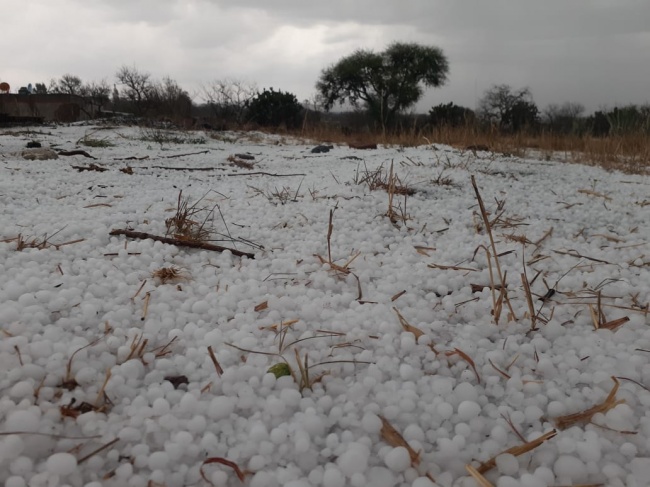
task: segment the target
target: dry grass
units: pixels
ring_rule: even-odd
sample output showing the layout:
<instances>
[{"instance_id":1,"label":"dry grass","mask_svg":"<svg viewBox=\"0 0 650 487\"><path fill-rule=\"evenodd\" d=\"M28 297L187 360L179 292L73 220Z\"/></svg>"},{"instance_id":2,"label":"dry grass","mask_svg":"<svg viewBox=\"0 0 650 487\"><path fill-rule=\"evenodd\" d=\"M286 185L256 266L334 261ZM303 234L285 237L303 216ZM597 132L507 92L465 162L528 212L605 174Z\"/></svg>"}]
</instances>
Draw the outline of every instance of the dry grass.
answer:
<instances>
[{"instance_id":1,"label":"dry grass","mask_svg":"<svg viewBox=\"0 0 650 487\"><path fill-rule=\"evenodd\" d=\"M632 174L646 174L650 167L650 138L642 134L631 134L598 138L590 136L560 135L546 133L532 134L502 134L495 131L485 131L475 127L444 127L423 132L409 131L399 134L384 134L362 133L347 135L333 127L317 126L302 131L296 135L309 139L332 143L359 145L377 143L385 145L412 146L428 145L437 143L449 145L464 151L473 151L472 147L486 146L493 153L512 155L522 157L526 156L602 167L608 170L617 170Z\"/></svg>"},{"instance_id":2,"label":"dry grass","mask_svg":"<svg viewBox=\"0 0 650 487\"><path fill-rule=\"evenodd\" d=\"M175 265L171 265L166 267L162 267L153 271L151 277L159 279L162 284L173 282L182 281L186 281L190 279L189 273L184 269Z\"/></svg>"},{"instance_id":3,"label":"dry grass","mask_svg":"<svg viewBox=\"0 0 650 487\"><path fill-rule=\"evenodd\" d=\"M548 440L556 436L558 434L554 429L529 442L523 442L525 444L512 447L499 454L511 454L515 456L519 456L536 448ZM496 465L496 460L498 455L481 464L476 470L479 474L483 474L494 468Z\"/></svg>"},{"instance_id":4,"label":"dry grass","mask_svg":"<svg viewBox=\"0 0 650 487\"><path fill-rule=\"evenodd\" d=\"M189 198L183 198L181 189L178 195L177 204L174 216L165 220L167 235L170 235L179 240L185 240L193 242L205 242L210 239L212 232L211 222L213 218L215 206L211 208L200 206L204 198L202 198L190 205Z\"/></svg>"},{"instance_id":5,"label":"dry grass","mask_svg":"<svg viewBox=\"0 0 650 487\"><path fill-rule=\"evenodd\" d=\"M626 403L624 399L617 400L616 396L619 386L618 380L614 377L612 377L615 384L605 400L603 402L583 411L555 418L554 421L558 429L564 430L576 424L590 422L594 415L598 413L605 413L620 404Z\"/></svg>"}]
</instances>

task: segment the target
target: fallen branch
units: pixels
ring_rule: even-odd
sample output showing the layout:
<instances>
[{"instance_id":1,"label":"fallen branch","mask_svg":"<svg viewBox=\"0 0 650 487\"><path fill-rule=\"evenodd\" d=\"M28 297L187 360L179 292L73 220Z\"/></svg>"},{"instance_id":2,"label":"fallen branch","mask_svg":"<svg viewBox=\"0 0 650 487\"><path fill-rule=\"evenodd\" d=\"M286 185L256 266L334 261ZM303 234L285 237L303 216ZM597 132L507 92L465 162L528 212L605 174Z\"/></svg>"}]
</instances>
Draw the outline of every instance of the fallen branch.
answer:
<instances>
[{"instance_id":1,"label":"fallen branch","mask_svg":"<svg viewBox=\"0 0 650 487\"><path fill-rule=\"evenodd\" d=\"M145 160L149 159L149 156L148 155L140 157L132 156L124 158L115 158L112 160L118 161L137 160Z\"/></svg>"},{"instance_id":2,"label":"fallen branch","mask_svg":"<svg viewBox=\"0 0 650 487\"><path fill-rule=\"evenodd\" d=\"M225 251L229 251L234 255L242 257L243 256L253 259L256 257L253 253L245 252L217 245L206 243L159 236L143 232L140 232L123 229L114 229L109 232L110 235L123 235L130 238L141 239L150 239L173 245L185 247L196 248L221 252Z\"/></svg>"},{"instance_id":3,"label":"fallen branch","mask_svg":"<svg viewBox=\"0 0 650 487\"><path fill-rule=\"evenodd\" d=\"M248 173L240 173L226 174L226 176L239 176L260 175L264 175L276 177L302 176L306 176L307 175L302 173L288 174L276 174L264 172L250 172Z\"/></svg>"},{"instance_id":4,"label":"fallen branch","mask_svg":"<svg viewBox=\"0 0 650 487\"><path fill-rule=\"evenodd\" d=\"M62 150L58 152L58 155L62 156L66 156L81 155L85 157L93 159L97 159L98 158L92 156L87 152L83 150L74 150L68 151Z\"/></svg>"},{"instance_id":5,"label":"fallen branch","mask_svg":"<svg viewBox=\"0 0 650 487\"><path fill-rule=\"evenodd\" d=\"M106 168L93 163L92 163L87 166L74 166L73 164L72 168L73 168L80 172L87 171L92 171L103 172L109 170Z\"/></svg>"},{"instance_id":6,"label":"fallen branch","mask_svg":"<svg viewBox=\"0 0 650 487\"><path fill-rule=\"evenodd\" d=\"M166 156L164 157L168 159L171 158L176 158L186 156L197 155L202 154L209 153L209 150L204 150L204 151L189 153L181 154Z\"/></svg>"},{"instance_id":7,"label":"fallen branch","mask_svg":"<svg viewBox=\"0 0 650 487\"><path fill-rule=\"evenodd\" d=\"M574 250L564 251L553 250L553 252L562 255L566 255L571 256L577 258L583 258L592 261L605 264L609 264L611 265L612 263L605 260L595 258L584 255L581 254Z\"/></svg>"},{"instance_id":8,"label":"fallen branch","mask_svg":"<svg viewBox=\"0 0 650 487\"><path fill-rule=\"evenodd\" d=\"M207 171L220 170L224 170L223 168L211 167L179 167L157 166L151 166L151 168L159 169L174 170L197 171Z\"/></svg>"},{"instance_id":9,"label":"fallen branch","mask_svg":"<svg viewBox=\"0 0 650 487\"><path fill-rule=\"evenodd\" d=\"M528 452L536 448L546 441L556 436L558 434L554 429L540 436L533 440L522 445L512 447L499 454L511 454L516 457ZM481 464L476 470L482 475L496 466L496 456Z\"/></svg>"},{"instance_id":10,"label":"fallen branch","mask_svg":"<svg viewBox=\"0 0 650 487\"><path fill-rule=\"evenodd\" d=\"M583 411L554 418L554 421L558 429L564 430L580 422L589 422L596 413L605 413L620 404L625 403L624 399L616 400L616 394L619 387L619 383L616 377L612 377L615 383L615 384L607 397L603 402Z\"/></svg>"}]
</instances>

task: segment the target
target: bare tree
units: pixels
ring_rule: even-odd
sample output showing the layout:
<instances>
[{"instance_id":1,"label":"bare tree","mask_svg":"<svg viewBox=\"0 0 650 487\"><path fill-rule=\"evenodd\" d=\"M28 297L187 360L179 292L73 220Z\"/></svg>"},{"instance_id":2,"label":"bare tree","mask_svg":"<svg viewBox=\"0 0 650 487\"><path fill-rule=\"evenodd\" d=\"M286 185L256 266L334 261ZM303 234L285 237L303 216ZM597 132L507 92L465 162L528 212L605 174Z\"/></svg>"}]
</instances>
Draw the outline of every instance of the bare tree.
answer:
<instances>
[{"instance_id":1,"label":"bare tree","mask_svg":"<svg viewBox=\"0 0 650 487\"><path fill-rule=\"evenodd\" d=\"M131 102L137 115L144 115L148 108L152 86L150 79L150 74L142 72L134 67L122 66L116 74L116 77L120 84L124 85L122 96Z\"/></svg>"},{"instance_id":2,"label":"bare tree","mask_svg":"<svg viewBox=\"0 0 650 487\"><path fill-rule=\"evenodd\" d=\"M512 131L518 131L526 127L535 125L538 121L538 111L529 88L524 88L517 90L513 90L508 84L502 84L493 86L485 92L479 103L478 113L480 118L485 121L496 125L501 129Z\"/></svg>"},{"instance_id":3,"label":"bare tree","mask_svg":"<svg viewBox=\"0 0 650 487\"><path fill-rule=\"evenodd\" d=\"M230 122L239 125L243 124L245 121L246 108L249 102L254 98L258 91L256 85L242 80L226 78L222 80L216 80L207 85L201 87L201 96L210 107L215 117L221 123L226 123Z\"/></svg>"},{"instance_id":4,"label":"bare tree","mask_svg":"<svg viewBox=\"0 0 650 487\"><path fill-rule=\"evenodd\" d=\"M186 118L191 116L192 101L188 93L174 80L167 76L160 82L153 82L148 93L151 109L158 115L162 115L174 118Z\"/></svg>"},{"instance_id":5,"label":"bare tree","mask_svg":"<svg viewBox=\"0 0 650 487\"><path fill-rule=\"evenodd\" d=\"M555 104L548 105L543 114L543 118L544 122L549 129L554 132L568 134L572 133L579 129L579 123L582 115L585 109L582 104L569 102L566 102L561 105Z\"/></svg>"},{"instance_id":6,"label":"bare tree","mask_svg":"<svg viewBox=\"0 0 650 487\"><path fill-rule=\"evenodd\" d=\"M105 104L109 102L109 97L111 92L111 88L105 79L102 80L96 83L95 81L87 83L82 86L81 93L88 101L90 104L93 116L97 114Z\"/></svg>"},{"instance_id":7,"label":"bare tree","mask_svg":"<svg viewBox=\"0 0 650 487\"><path fill-rule=\"evenodd\" d=\"M48 91L51 93L59 94L82 95L83 84L81 78L75 75L69 74L64 74L59 80L51 79Z\"/></svg>"}]
</instances>

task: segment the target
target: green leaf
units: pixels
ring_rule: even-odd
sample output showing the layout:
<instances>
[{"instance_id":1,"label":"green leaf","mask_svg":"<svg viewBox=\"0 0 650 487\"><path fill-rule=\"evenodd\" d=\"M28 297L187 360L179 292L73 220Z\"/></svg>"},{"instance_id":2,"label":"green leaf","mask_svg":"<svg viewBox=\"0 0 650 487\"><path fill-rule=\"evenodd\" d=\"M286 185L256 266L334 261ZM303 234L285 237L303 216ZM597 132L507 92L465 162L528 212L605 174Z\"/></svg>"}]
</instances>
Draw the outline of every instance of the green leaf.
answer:
<instances>
[{"instance_id":1,"label":"green leaf","mask_svg":"<svg viewBox=\"0 0 650 487\"><path fill-rule=\"evenodd\" d=\"M291 375L291 368L287 363L282 362L274 364L266 371L274 374L276 378L282 377L283 376L287 376Z\"/></svg>"}]
</instances>

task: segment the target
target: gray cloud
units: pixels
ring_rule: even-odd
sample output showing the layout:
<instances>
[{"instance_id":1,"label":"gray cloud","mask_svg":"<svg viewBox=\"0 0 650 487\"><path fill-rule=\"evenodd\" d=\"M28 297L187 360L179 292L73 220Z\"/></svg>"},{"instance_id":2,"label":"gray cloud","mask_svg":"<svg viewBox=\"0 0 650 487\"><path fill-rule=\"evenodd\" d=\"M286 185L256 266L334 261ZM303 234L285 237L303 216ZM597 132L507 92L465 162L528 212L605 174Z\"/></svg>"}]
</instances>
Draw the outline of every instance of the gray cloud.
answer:
<instances>
[{"instance_id":1,"label":"gray cloud","mask_svg":"<svg viewBox=\"0 0 650 487\"><path fill-rule=\"evenodd\" d=\"M437 103L451 101L471 107L490 85L504 82L516 87L529 86L540 107L552 102L580 101L591 110L607 105L649 102L650 96L646 81L650 78L650 3L645 0L487 0L402 0L331 0L327 2L239 0L235 2L222 0L30 0L28 8L4 9L0 21L0 31L5 39L21 39L19 46L4 50L0 78L15 87L49 79L70 72L89 80L105 78L114 83L114 73L122 64L133 65L158 77L170 75L193 93L202 82L228 77L235 77L294 92L300 100L311 96L321 69L358 48L380 49L393 40L412 41L440 46L449 57L451 70L448 84L441 89L429 91L418 108L424 110Z\"/></svg>"}]
</instances>

